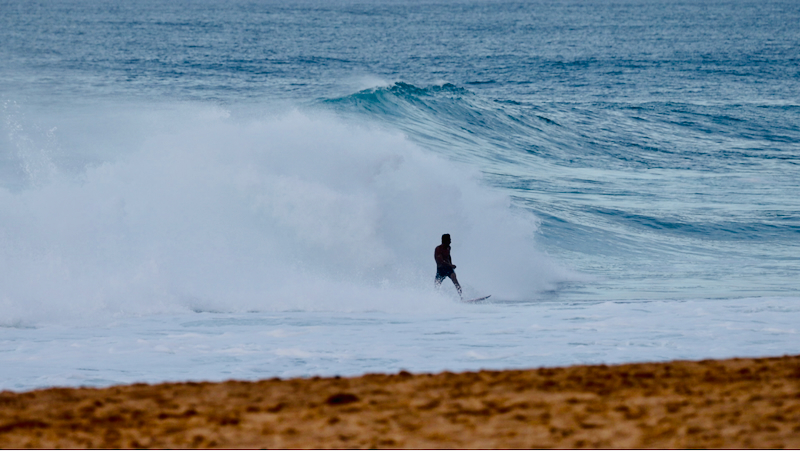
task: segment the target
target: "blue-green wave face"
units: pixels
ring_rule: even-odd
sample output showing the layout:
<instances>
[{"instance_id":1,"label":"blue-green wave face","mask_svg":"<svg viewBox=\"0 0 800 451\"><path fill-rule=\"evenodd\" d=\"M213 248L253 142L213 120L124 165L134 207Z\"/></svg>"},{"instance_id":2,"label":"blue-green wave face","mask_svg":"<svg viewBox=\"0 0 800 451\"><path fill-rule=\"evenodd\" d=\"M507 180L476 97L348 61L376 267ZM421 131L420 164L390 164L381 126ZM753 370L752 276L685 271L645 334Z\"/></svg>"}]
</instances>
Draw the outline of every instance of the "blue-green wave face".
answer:
<instances>
[{"instance_id":1,"label":"blue-green wave face","mask_svg":"<svg viewBox=\"0 0 800 451\"><path fill-rule=\"evenodd\" d=\"M794 145L800 141L799 107L788 105L703 105L663 102L637 104L602 102L541 104L493 98L450 84L421 87L400 82L321 102L339 113L400 129L415 141L456 161L480 167L487 182L512 196L515 207L534 213L542 222L536 241L547 251L581 270L605 277L605 281L581 287L577 297L617 297L625 287L634 288L622 296L682 298L727 293L738 296L792 293L800 226L797 200L798 184L794 171L800 161ZM568 287L560 295L570 297Z\"/></svg>"}]
</instances>

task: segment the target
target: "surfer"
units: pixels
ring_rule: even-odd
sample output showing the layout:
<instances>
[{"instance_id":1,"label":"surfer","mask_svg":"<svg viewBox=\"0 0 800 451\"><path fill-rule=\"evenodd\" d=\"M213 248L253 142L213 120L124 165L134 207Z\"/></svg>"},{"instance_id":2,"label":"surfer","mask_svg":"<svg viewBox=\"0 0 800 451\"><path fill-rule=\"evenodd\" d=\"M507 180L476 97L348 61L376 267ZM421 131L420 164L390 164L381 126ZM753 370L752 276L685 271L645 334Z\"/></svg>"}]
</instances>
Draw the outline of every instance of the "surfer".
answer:
<instances>
[{"instance_id":1,"label":"surfer","mask_svg":"<svg viewBox=\"0 0 800 451\"><path fill-rule=\"evenodd\" d=\"M437 272L435 281L436 287L440 286L443 280L448 277L452 280L460 296L462 296L462 290L456 276L454 270L457 266L452 264L450 253L450 249L451 239L449 234L443 234L441 238L442 244L435 248L434 256L437 266Z\"/></svg>"}]
</instances>

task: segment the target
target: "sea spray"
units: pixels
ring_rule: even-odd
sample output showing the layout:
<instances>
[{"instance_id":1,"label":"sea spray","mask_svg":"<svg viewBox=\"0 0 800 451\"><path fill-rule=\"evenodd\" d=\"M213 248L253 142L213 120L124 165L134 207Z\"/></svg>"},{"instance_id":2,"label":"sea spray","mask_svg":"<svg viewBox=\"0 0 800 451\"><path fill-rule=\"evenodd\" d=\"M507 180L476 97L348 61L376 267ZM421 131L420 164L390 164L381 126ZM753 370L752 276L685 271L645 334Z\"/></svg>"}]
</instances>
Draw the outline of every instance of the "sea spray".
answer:
<instances>
[{"instance_id":1,"label":"sea spray","mask_svg":"<svg viewBox=\"0 0 800 451\"><path fill-rule=\"evenodd\" d=\"M478 172L429 153L401 135L345 121L328 114L295 111L258 119L234 119L211 108L198 106L192 109L178 108L155 126L140 120L135 127L143 135L124 148L107 148L88 156L81 171L53 170L48 182L29 185L22 190L0 189L0 270L0 299L4 304L2 324L103 315L149 314L187 310L236 312L293 309L332 310L405 310L450 302L454 294L433 289L433 250L443 232L453 235L453 254L460 278L470 292L491 294L500 299L532 299L568 274L534 248L535 218L526 212L512 210L508 197L483 185ZM70 142L91 148L94 135L77 136L73 133ZM124 135L127 123L109 123Z\"/></svg>"}]
</instances>

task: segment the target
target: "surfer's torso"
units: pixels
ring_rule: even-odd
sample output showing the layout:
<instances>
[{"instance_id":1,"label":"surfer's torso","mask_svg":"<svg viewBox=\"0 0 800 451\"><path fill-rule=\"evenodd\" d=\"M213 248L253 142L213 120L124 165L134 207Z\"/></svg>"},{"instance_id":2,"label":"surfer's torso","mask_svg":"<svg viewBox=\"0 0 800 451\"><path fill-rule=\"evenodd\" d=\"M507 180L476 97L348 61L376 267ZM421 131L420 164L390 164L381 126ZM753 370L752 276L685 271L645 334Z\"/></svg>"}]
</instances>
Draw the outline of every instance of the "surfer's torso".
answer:
<instances>
[{"instance_id":1,"label":"surfer's torso","mask_svg":"<svg viewBox=\"0 0 800 451\"><path fill-rule=\"evenodd\" d=\"M436 261L437 267L437 273L441 275L447 275L453 272L453 267L450 254L450 246L440 245L435 248L434 257Z\"/></svg>"}]
</instances>

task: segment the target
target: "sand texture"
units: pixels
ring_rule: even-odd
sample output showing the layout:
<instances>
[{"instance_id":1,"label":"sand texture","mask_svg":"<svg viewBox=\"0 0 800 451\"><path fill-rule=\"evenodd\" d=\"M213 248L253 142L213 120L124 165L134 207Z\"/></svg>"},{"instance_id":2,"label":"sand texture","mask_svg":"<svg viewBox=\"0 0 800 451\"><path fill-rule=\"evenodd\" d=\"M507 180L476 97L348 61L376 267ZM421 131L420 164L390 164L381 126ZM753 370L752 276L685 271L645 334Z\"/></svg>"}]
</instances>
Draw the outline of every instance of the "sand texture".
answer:
<instances>
[{"instance_id":1,"label":"sand texture","mask_svg":"<svg viewBox=\"0 0 800 451\"><path fill-rule=\"evenodd\" d=\"M140 384L99 389L48 389L22 393L0 392L0 448L43 447L164 448L205 447L246 448L582 448L800 448L800 356L793 357L550 368L519 371L486 371L462 373L373 375L351 378L318 378L249 382Z\"/></svg>"}]
</instances>

